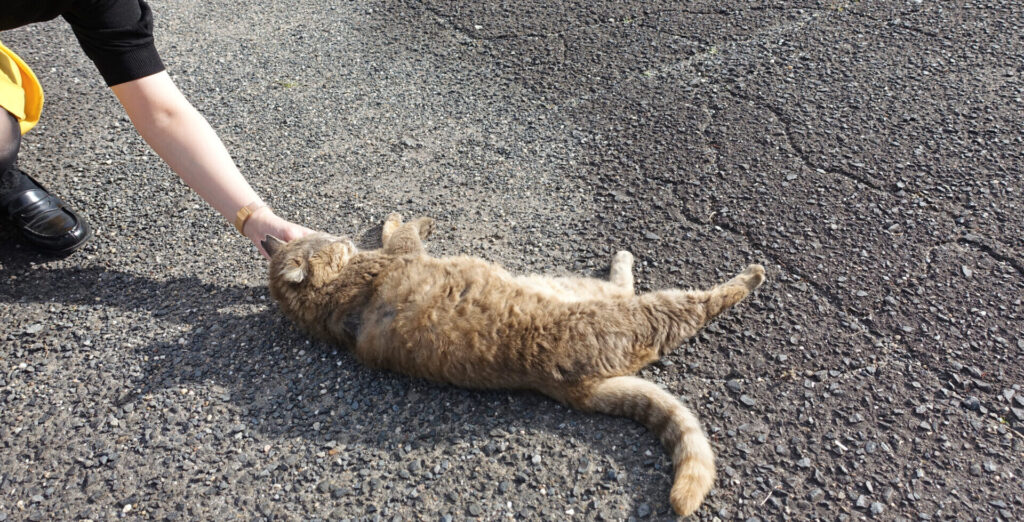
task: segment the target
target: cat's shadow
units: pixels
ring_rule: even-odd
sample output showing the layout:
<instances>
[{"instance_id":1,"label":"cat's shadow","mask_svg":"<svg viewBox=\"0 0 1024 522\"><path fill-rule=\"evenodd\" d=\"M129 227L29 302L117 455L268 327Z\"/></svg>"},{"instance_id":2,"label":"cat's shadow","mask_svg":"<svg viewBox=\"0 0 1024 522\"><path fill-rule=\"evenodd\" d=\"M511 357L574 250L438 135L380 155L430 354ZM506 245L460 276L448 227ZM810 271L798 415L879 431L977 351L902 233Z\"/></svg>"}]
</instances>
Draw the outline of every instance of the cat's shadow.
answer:
<instances>
[{"instance_id":1,"label":"cat's shadow","mask_svg":"<svg viewBox=\"0 0 1024 522\"><path fill-rule=\"evenodd\" d=\"M130 402L137 406L155 395L189 390L210 395L210 404L224 403L223 435L259 433L264 438L303 438L323 447L359 448L376 459L383 456L452 459L450 447L466 445L484 449L491 440L499 448L508 436L563 440L568 437L591 462L623 471L650 459L632 457L637 447L647 448L660 457L660 447L641 426L621 419L605 424L597 442L594 428L608 418L573 411L537 394L519 392L465 390L365 368L346 352L310 339L279 314L265 287L216 285L191 277L158 279L96 267L48 269L43 262L31 270L16 270L19 265L46 260L28 253L8 251L0 254L0 266L17 271L17 277L0 282L0 302L46 302L107 307L151 317L145 321L154 329L140 345L130 348L143 370L141 376L122 386L133 391L122 396L119 408ZM655 504L662 504L669 481L635 479L620 485ZM515 447L506 454L483 452L511 470L528 467L530 455ZM596 446L617 447L616 451L601 452ZM523 474L518 480L529 482L532 476ZM427 470L439 462L423 462ZM333 458L347 459L343 450Z\"/></svg>"}]
</instances>

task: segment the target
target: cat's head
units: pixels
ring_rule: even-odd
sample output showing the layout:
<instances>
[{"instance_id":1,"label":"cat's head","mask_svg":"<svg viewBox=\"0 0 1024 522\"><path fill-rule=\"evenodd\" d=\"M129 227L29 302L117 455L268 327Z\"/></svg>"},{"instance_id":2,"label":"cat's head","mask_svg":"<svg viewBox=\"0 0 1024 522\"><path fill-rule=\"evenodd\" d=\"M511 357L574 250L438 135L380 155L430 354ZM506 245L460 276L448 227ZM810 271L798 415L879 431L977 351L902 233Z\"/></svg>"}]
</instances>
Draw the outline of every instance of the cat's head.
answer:
<instances>
[{"instance_id":1,"label":"cat's head","mask_svg":"<svg viewBox=\"0 0 1024 522\"><path fill-rule=\"evenodd\" d=\"M287 243L269 234L261 243L264 249L271 257L269 275L271 295L278 300L284 296L292 296L315 290L336 279L338 275L357 250L350 240L323 233L313 233Z\"/></svg>"}]
</instances>

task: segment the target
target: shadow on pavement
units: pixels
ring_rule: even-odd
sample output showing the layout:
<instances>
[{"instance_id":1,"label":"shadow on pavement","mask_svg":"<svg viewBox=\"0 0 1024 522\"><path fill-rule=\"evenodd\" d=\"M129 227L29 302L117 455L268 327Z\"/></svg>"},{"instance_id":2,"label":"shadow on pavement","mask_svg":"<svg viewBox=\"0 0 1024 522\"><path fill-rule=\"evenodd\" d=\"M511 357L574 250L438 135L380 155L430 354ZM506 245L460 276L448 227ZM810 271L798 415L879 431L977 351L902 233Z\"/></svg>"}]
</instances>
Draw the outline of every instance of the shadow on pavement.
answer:
<instances>
[{"instance_id":1,"label":"shadow on pavement","mask_svg":"<svg viewBox=\"0 0 1024 522\"><path fill-rule=\"evenodd\" d=\"M20 270L17 277L0 280L0 303L62 303L80 310L87 306L117 309L117 315L135 315L129 322L139 342L130 345L142 375L122 384L123 394L115 401L118 408L130 403L134 411L162 412L139 424L144 443L156 447L194 437L216 446L237 438L286 444L289 438L300 437L324 448L343 448L330 454L341 470L362 468L382 459L423 460L427 469L479 446L509 470L520 470L536 454L543 454L547 448L511 444L519 450L504 453L503 440L514 438L529 441L574 438L580 455L609 469L628 468L625 449L638 444L654 452L649 473L660 473L663 481L618 473L616 480L633 491L643 491L642 498L662 498L668 489L668 476L655 463L668 464L654 438L641 427L622 418L619 431L594 437L593 423L604 418L571 411L546 398L530 393L476 391L453 388L363 367L351 355L305 336L277 311L264 287L214 285L193 277L160 279L90 267L82 268ZM4 251L0 256L2 266L20 266L34 260L31 256ZM531 469L510 475L510 480L528 484L533 480ZM228 417L212 424L200 424L196 419L212 413ZM183 401L175 395L195 395ZM491 435L489 440L480 440L481 433ZM286 459L276 466L290 467ZM120 373L112 368L111 379Z\"/></svg>"}]
</instances>

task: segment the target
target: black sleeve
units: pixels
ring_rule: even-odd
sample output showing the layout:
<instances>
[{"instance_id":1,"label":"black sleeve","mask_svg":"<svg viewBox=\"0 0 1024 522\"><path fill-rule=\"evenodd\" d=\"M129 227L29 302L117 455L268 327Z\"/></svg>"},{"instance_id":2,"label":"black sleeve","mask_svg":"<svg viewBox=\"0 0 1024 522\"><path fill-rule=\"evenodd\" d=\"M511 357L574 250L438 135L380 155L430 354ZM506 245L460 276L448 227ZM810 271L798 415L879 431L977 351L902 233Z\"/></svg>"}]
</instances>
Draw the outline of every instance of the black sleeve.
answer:
<instances>
[{"instance_id":1,"label":"black sleeve","mask_svg":"<svg viewBox=\"0 0 1024 522\"><path fill-rule=\"evenodd\" d=\"M62 15L72 28L84 52L95 64L109 87L154 74L165 69L154 44L152 11L143 0L78 0Z\"/></svg>"}]
</instances>

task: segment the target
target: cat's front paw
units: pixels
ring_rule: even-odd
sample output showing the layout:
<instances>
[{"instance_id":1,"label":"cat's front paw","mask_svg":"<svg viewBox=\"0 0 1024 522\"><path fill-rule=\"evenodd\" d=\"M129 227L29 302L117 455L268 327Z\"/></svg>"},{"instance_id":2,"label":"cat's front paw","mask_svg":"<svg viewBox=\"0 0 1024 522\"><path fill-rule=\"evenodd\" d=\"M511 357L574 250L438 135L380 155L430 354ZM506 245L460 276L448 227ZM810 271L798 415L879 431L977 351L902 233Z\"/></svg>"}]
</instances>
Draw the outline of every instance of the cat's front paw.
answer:
<instances>
[{"instance_id":1,"label":"cat's front paw","mask_svg":"<svg viewBox=\"0 0 1024 522\"><path fill-rule=\"evenodd\" d=\"M634 262L634 256L630 252L625 250L621 250L614 255L612 259L612 266L621 266L625 269L630 270L632 269Z\"/></svg>"},{"instance_id":2,"label":"cat's front paw","mask_svg":"<svg viewBox=\"0 0 1024 522\"><path fill-rule=\"evenodd\" d=\"M401 215L398 213L391 213L386 219L382 228L382 241L386 243L397 228L402 225L403 220Z\"/></svg>"}]
</instances>

